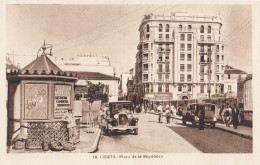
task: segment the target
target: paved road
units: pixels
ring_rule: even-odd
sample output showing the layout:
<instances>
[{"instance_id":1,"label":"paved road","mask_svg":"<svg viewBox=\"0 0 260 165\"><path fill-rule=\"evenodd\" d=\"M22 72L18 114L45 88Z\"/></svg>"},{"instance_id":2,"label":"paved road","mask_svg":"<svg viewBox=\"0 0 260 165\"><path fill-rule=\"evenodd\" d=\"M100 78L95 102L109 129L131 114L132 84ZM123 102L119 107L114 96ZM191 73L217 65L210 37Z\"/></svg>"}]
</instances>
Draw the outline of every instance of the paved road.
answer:
<instances>
[{"instance_id":1,"label":"paved road","mask_svg":"<svg viewBox=\"0 0 260 165\"><path fill-rule=\"evenodd\" d=\"M201 152L210 153L252 153L252 141L232 134L215 129L207 128L204 130L199 130L190 126L184 126L180 123L165 124L165 117L163 120L164 123L157 123L157 116L152 114L140 114L136 116L139 116L139 135L129 135L125 133L119 133L111 137L106 136L102 136L99 144L98 153L150 153L154 152L163 153L197 153Z\"/></svg>"}]
</instances>

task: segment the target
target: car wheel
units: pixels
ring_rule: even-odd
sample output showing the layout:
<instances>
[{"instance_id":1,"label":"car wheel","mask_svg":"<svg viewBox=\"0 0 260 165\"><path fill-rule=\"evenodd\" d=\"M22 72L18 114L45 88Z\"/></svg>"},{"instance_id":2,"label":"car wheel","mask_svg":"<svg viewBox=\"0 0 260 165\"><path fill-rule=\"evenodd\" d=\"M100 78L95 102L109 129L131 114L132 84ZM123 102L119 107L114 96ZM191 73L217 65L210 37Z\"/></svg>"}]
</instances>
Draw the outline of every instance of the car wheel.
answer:
<instances>
[{"instance_id":1,"label":"car wheel","mask_svg":"<svg viewBox=\"0 0 260 165\"><path fill-rule=\"evenodd\" d=\"M196 127L196 122L194 121L192 121L192 126L195 127Z\"/></svg>"},{"instance_id":2,"label":"car wheel","mask_svg":"<svg viewBox=\"0 0 260 165\"><path fill-rule=\"evenodd\" d=\"M112 135L112 132L109 128L107 131L107 135L110 136Z\"/></svg>"},{"instance_id":3,"label":"car wheel","mask_svg":"<svg viewBox=\"0 0 260 165\"><path fill-rule=\"evenodd\" d=\"M212 123L210 124L211 128L215 128L215 123Z\"/></svg>"},{"instance_id":4,"label":"car wheel","mask_svg":"<svg viewBox=\"0 0 260 165\"><path fill-rule=\"evenodd\" d=\"M138 135L138 129L135 129L134 131L135 135Z\"/></svg>"},{"instance_id":5,"label":"car wheel","mask_svg":"<svg viewBox=\"0 0 260 165\"><path fill-rule=\"evenodd\" d=\"M184 119L182 119L183 125L186 125L186 120Z\"/></svg>"}]
</instances>

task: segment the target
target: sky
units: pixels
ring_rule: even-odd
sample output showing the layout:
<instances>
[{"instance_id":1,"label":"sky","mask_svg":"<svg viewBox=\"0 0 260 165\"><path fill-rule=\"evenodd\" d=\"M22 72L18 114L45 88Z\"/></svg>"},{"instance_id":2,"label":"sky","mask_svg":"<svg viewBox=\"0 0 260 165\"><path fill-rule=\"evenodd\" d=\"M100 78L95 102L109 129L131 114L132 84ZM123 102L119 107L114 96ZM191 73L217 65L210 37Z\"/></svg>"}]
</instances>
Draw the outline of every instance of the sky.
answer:
<instances>
[{"instance_id":1,"label":"sky","mask_svg":"<svg viewBox=\"0 0 260 165\"><path fill-rule=\"evenodd\" d=\"M116 76L119 77L122 72L128 72L135 64L135 56L137 52L137 46L139 42L139 33L138 29L144 15L148 13L169 15L175 12L188 12L192 15L205 16L216 16L219 14L223 21L222 32L222 38L225 44L225 63L252 74L252 9L250 5L196 5L178 4L154 5L150 4L140 5L112 5L109 4L105 5L6 5L6 53L14 54L14 56L9 55L9 57L15 64L19 63L22 68L36 58L37 51L43 44L44 40L49 44L53 44L53 53L54 57L72 58L80 54L103 56L109 56L111 65L115 67Z\"/></svg>"}]
</instances>

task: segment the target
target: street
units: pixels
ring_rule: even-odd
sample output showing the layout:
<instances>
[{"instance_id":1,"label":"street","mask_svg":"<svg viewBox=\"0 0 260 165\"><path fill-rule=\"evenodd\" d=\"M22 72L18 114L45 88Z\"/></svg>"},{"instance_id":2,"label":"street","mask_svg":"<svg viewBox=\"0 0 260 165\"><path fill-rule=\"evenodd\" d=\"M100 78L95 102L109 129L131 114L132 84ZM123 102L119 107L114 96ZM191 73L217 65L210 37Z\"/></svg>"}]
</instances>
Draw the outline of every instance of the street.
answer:
<instances>
[{"instance_id":1,"label":"street","mask_svg":"<svg viewBox=\"0 0 260 165\"><path fill-rule=\"evenodd\" d=\"M216 129L211 128L206 126L204 130L199 130L193 127L188 123L186 127L182 125L181 121L177 121L177 123L166 124L166 120L164 116L163 123L158 123L158 116L153 114L138 114L135 116L139 117L139 134L137 135L129 134L122 132L117 133L116 135L112 135L111 137L104 135L101 136L97 153L150 153L154 152L161 153L201 153L199 152L208 153L252 153L252 140L246 139L239 136Z\"/></svg>"}]
</instances>

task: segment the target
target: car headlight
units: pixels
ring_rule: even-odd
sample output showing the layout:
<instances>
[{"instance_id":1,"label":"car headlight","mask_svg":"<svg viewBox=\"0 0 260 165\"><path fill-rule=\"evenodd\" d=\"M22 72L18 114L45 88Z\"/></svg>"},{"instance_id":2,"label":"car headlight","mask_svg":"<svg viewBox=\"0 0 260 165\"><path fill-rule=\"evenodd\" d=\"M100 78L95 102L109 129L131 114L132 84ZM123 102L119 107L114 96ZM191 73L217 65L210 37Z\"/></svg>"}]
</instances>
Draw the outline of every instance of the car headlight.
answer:
<instances>
[{"instance_id":1,"label":"car headlight","mask_svg":"<svg viewBox=\"0 0 260 165\"><path fill-rule=\"evenodd\" d=\"M217 118L215 117L214 116L213 121L217 121Z\"/></svg>"},{"instance_id":2,"label":"car headlight","mask_svg":"<svg viewBox=\"0 0 260 165\"><path fill-rule=\"evenodd\" d=\"M119 115L118 116L117 114L113 116L115 117L113 118L118 119Z\"/></svg>"}]
</instances>

